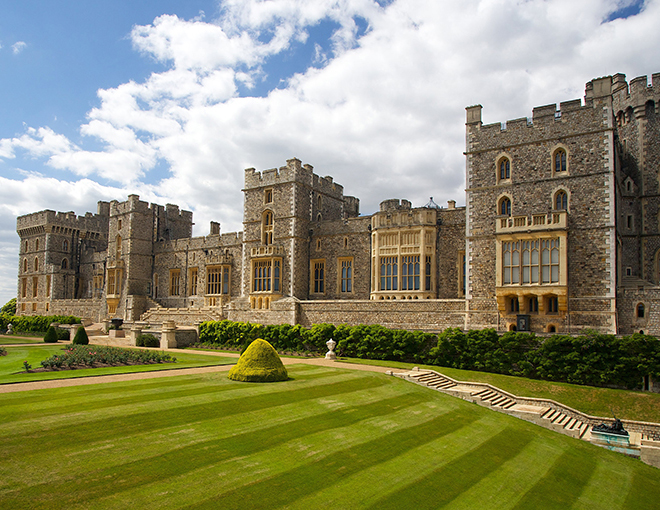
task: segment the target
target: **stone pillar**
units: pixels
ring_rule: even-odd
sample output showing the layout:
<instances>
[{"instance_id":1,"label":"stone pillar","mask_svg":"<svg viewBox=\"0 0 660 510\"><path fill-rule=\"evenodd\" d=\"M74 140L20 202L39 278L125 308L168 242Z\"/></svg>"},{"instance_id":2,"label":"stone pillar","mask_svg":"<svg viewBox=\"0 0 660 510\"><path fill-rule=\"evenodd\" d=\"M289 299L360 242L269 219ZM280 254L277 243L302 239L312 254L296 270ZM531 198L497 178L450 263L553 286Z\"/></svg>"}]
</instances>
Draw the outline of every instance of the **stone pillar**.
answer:
<instances>
[{"instance_id":1,"label":"stone pillar","mask_svg":"<svg viewBox=\"0 0 660 510\"><path fill-rule=\"evenodd\" d=\"M137 338L141 333L142 335L142 326L137 324L138 323L134 323L131 327L129 337L129 344L132 346L136 346L136 342Z\"/></svg>"},{"instance_id":2,"label":"stone pillar","mask_svg":"<svg viewBox=\"0 0 660 510\"><path fill-rule=\"evenodd\" d=\"M72 342L77 332L80 327L84 327L80 324L71 324L70 327L69 332L70 336L69 340Z\"/></svg>"},{"instance_id":3,"label":"stone pillar","mask_svg":"<svg viewBox=\"0 0 660 510\"><path fill-rule=\"evenodd\" d=\"M174 348L176 347L176 325L174 321L165 321L162 323L161 334L161 338L160 345L161 349Z\"/></svg>"}]
</instances>

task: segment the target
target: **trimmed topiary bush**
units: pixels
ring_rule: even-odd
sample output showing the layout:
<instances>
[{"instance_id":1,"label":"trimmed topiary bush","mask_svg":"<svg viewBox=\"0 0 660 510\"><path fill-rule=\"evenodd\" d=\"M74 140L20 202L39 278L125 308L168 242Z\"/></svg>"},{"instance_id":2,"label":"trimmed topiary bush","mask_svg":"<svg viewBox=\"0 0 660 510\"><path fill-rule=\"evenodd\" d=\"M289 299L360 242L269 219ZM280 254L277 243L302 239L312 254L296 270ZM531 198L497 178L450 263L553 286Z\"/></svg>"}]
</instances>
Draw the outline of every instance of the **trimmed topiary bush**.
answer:
<instances>
[{"instance_id":1,"label":"trimmed topiary bush","mask_svg":"<svg viewBox=\"0 0 660 510\"><path fill-rule=\"evenodd\" d=\"M77 331L72 342L73 344L80 345L85 345L89 344L89 340L86 332L84 327L81 326Z\"/></svg>"},{"instance_id":2,"label":"trimmed topiary bush","mask_svg":"<svg viewBox=\"0 0 660 510\"><path fill-rule=\"evenodd\" d=\"M283 381L288 379L288 373L275 349L266 341L262 339L257 339L252 342L241 356L236 365L229 371L228 377L233 380L247 382L266 382Z\"/></svg>"},{"instance_id":3,"label":"trimmed topiary bush","mask_svg":"<svg viewBox=\"0 0 660 510\"><path fill-rule=\"evenodd\" d=\"M136 339L136 346L149 347L160 347L160 343L157 337L151 334L139 334Z\"/></svg>"},{"instance_id":4,"label":"trimmed topiary bush","mask_svg":"<svg viewBox=\"0 0 660 510\"><path fill-rule=\"evenodd\" d=\"M44 336L44 342L47 343L56 343L58 340L58 336L56 331L54 327L50 325Z\"/></svg>"}]
</instances>

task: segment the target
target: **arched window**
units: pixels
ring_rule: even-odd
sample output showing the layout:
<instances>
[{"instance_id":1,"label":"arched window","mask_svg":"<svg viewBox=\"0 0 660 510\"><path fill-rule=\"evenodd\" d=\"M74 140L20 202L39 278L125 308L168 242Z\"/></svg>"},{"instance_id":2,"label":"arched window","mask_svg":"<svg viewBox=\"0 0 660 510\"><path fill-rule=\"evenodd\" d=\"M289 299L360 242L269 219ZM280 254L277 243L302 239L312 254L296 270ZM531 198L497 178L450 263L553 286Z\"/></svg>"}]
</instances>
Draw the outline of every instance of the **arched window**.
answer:
<instances>
[{"instance_id":1,"label":"arched window","mask_svg":"<svg viewBox=\"0 0 660 510\"><path fill-rule=\"evenodd\" d=\"M566 172L567 170L567 155L564 149L560 148L555 151L553 161L553 169L555 173Z\"/></svg>"},{"instance_id":2,"label":"arched window","mask_svg":"<svg viewBox=\"0 0 660 510\"><path fill-rule=\"evenodd\" d=\"M319 194L317 197L317 207L320 211L322 208L322 196Z\"/></svg>"},{"instance_id":3,"label":"arched window","mask_svg":"<svg viewBox=\"0 0 660 510\"><path fill-rule=\"evenodd\" d=\"M39 239L36 239L35 242L35 250L38 251L39 249Z\"/></svg>"},{"instance_id":4,"label":"arched window","mask_svg":"<svg viewBox=\"0 0 660 510\"><path fill-rule=\"evenodd\" d=\"M498 209L498 213L501 215L511 216L511 200L507 197L503 197L500 201Z\"/></svg>"},{"instance_id":5,"label":"arched window","mask_svg":"<svg viewBox=\"0 0 660 510\"><path fill-rule=\"evenodd\" d=\"M64 258L61 263L61 268L64 269L68 269L68 260L65 258Z\"/></svg>"},{"instance_id":6,"label":"arched window","mask_svg":"<svg viewBox=\"0 0 660 510\"><path fill-rule=\"evenodd\" d=\"M567 203L568 197L566 191L560 190L555 194L554 205L554 210L567 210Z\"/></svg>"},{"instance_id":7,"label":"arched window","mask_svg":"<svg viewBox=\"0 0 660 510\"><path fill-rule=\"evenodd\" d=\"M262 216L262 244L269 245L273 243L273 232L274 228L273 221L273 215L272 211L265 211Z\"/></svg>"},{"instance_id":8,"label":"arched window","mask_svg":"<svg viewBox=\"0 0 660 510\"><path fill-rule=\"evenodd\" d=\"M636 307L636 314L637 318L644 318L645 316L645 307L643 303L638 303Z\"/></svg>"},{"instance_id":9,"label":"arched window","mask_svg":"<svg viewBox=\"0 0 660 510\"><path fill-rule=\"evenodd\" d=\"M63 243L63 251L67 252L69 248L69 245L67 240L64 240Z\"/></svg>"},{"instance_id":10,"label":"arched window","mask_svg":"<svg viewBox=\"0 0 660 510\"><path fill-rule=\"evenodd\" d=\"M28 260L26 259L24 259L23 266L23 272L26 273L28 272Z\"/></svg>"},{"instance_id":11,"label":"arched window","mask_svg":"<svg viewBox=\"0 0 660 510\"><path fill-rule=\"evenodd\" d=\"M548 324L547 331L549 333L555 333L556 331L556 326L551 324L549 326Z\"/></svg>"},{"instance_id":12,"label":"arched window","mask_svg":"<svg viewBox=\"0 0 660 510\"><path fill-rule=\"evenodd\" d=\"M498 165L498 172L499 180L505 180L510 179L510 160L506 157L504 157L499 160Z\"/></svg>"},{"instance_id":13,"label":"arched window","mask_svg":"<svg viewBox=\"0 0 660 510\"><path fill-rule=\"evenodd\" d=\"M34 263L34 270L35 272L39 271L39 259L36 257L35 256Z\"/></svg>"},{"instance_id":14,"label":"arched window","mask_svg":"<svg viewBox=\"0 0 660 510\"><path fill-rule=\"evenodd\" d=\"M29 243L26 239L25 244L24 250L26 253L29 249Z\"/></svg>"}]
</instances>

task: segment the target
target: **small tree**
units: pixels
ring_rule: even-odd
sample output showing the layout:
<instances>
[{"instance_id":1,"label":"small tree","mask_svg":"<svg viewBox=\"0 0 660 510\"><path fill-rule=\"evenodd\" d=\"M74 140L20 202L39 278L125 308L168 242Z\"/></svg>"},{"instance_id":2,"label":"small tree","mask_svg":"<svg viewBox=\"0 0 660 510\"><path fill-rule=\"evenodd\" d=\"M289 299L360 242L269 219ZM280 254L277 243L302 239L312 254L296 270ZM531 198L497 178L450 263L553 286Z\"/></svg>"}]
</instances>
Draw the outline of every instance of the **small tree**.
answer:
<instances>
[{"instance_id":1,"label":"small tree","mask_svg":"<svg viewBox=\"0 0 660 510\"><path fill-rule=\"evenodd\" d=\"M86 345L89 344L89 340L86 332L84 327L82 325L77 331L72 342L74 344L82 345Z\"/></svg>"},{"instance_id":2,"label":"small tree","mask_svg":"<svg viewBox=\"0 0 660 510\"><path fill-rule=\"evenodd\" d=\"M44 337L44 342L49 343L56 343L58 340L58 336L56 331L54 327L50 325Z\"/></svg>"}]
</instances>

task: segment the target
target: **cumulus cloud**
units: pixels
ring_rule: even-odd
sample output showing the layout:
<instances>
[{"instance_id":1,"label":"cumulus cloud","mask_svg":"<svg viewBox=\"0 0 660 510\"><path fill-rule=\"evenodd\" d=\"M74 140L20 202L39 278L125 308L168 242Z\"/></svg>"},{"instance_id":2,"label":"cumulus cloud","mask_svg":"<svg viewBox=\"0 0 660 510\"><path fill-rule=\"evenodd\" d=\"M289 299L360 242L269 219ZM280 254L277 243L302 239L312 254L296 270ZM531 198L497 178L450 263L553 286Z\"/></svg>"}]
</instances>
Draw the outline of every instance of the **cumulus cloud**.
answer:
<instances>
[{"instance_id":1,"label":"cumulus cloud","mask_svg":"<svg viewBox=\"0 0 660 510\"><path fill-rule=\"evenodd\" d=\"M24 50L27 45L24 41L18 41L12 45L12 50L15 55L16 55L20 53Z\"/></svg>"},{"instance_id":2,"label":"cumulus cloud","mask_svg":"<svg viewBox=\"0 0 660 510\"><path fill-rule=\"evenodd\" d=\"M658 71L660 52L660 0L647 0L637 15L605 21L632 2L628 0L525 0L468 0L464 2L430 2L426 0L396 0L380 4L371 0L272 0L226 0L218 19L196 18L189 21L170 14L157 17L151 24L134 27L130 35L135 50L167 67L140 82L131 81L98 92L99 102L80 127L81 140L75 143L48 128L28 128L23 134L0 140L0 161L20 163L20 157L42 158L48 167L85 177L71 186L84 188L87 199L124 198L130 189L157 203L173 202L195 210L196 235L205 234L209 220L222 221L224 231L241 229L243 169L251 166L261 170L285 164L287 158L297 157L345 186L345 193L359 196L365 214L377 209L379 200L400 196L422 206L432 194L438 204L450 199L464 201L464 107L478 102L484 106L484 122L496 122L530 115L533 106L582 97L587 79L623 71L629 78ZM245 92L264 79L269 59L284 55L297 58L305 53L309 61L264 97L245 97ZM60 207L37 193L27 202L21 202L23 211ZM314 31L322 22L334 27L327 40L314 40ZM47 188L47 179L34 177L11 183L12 189L29 189L39 178ZM166 176L152 179L152 172L166 167ZM94 180L114 184L112 188L95 188ZM94 152L86 147L88 140L103 146Z\"/></svg>"}]
</instances>

